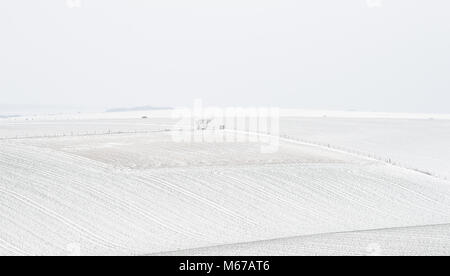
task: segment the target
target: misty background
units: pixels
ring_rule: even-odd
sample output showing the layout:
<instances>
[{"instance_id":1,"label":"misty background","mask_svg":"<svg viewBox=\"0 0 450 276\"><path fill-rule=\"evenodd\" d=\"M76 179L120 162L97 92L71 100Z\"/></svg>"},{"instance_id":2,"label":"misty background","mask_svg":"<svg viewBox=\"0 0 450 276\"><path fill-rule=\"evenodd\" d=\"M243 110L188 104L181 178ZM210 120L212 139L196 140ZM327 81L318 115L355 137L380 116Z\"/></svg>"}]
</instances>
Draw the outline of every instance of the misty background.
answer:
<instances>
[{"instance_id":1,"label":"misty background","mask_svg":"<svg viewBox=\"0 0 450 276\"><path fill-rule=\"evenodd\" d=\"M157 1L135 0L59 0L2 0L0 6L0 113L12 113L20 109L104 110L109 108L146 105L179 107L192 105L194 99L201 98L206 105L227 106L274 106L290 108L326 109L373 111L450 113L450 2L445 0L323 0L309 1L287 0L161 0Z\"/></svg>"}]
</instances>

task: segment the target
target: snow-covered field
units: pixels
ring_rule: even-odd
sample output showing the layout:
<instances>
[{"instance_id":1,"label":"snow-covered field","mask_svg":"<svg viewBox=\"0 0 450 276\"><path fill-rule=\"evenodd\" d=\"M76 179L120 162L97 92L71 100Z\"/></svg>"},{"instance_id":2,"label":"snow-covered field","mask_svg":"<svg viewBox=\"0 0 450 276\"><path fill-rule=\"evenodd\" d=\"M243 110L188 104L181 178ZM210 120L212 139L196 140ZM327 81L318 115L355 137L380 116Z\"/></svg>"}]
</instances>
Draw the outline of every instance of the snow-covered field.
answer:
<instances>
[{"instance_id":1,"label":"snow-covered field","mask_svg":"<svg viewBox=\"0 0 450 276\"><path fill-rule=\"evenodd\" d=\"M169 130L175 123L175 119L158 117L145 119L138 115L118 117L109 114L100 116L77 115L72 117L59 116L0 119L0 222L0 255L63 255L72 254L95 255L113 255L158 254L183 250L181 254L273 254L278 255L301 254L311 255L376 253L401 255L408 254L450 254L449 230L446 224L450 223L450 183L446 178L450 173L449 147L450 129L448 120L369 118L281 118L281 140L279 150L273 153L262 153L258 143L248 142L218 143L174 141ZM208 131L194 135L209 135Z\"/></svg>"},{"instance_id":2,"label":"snow-covered field","mask_svg":"<svg viewBox=\"0 0 450 276\"><path fill-rule=\"evenodd\" d=\"M339 233L323 234L265 241L241 244L237 244L172 252L168 252L158 255L189 256L233 256L237 255L286 256L319 256L323 255L332 256L416 256L448 256L450 243L450 224L427 226L384 229L367 231L360 231Z\"/></svg>"},{"instance_id":3,"label":"snow-covered field","mask_svg":"<svg viewBox=\"0 0 450 276\"><path fill-rule=\"evenodd\" d=\"M291 137L323 144L330 144L335 147L365 155L369 155L384 160L391 160L401 166L419 170L428 173L444 178L450 179L450 120L420 119L379 119L367 118L363 119L353 118L283 118L280 123L281 134Z\"/></svg>"}]
</instances>

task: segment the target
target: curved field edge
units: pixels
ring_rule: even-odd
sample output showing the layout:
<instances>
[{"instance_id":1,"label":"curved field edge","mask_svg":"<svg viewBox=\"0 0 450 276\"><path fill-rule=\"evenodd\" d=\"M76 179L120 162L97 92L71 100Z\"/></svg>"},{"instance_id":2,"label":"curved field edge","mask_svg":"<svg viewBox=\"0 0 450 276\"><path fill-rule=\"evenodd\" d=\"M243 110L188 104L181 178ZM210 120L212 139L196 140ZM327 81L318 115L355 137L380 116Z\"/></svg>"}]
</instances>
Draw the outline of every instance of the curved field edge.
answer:
<instances>
[{"instance_id":1,"label":"curved field edge","mask_svg":"<svg viewBox=\"0 0 450 276\"><path fill-rule=\"evenodd\" d=\"M295 237L280 239L238 244L233 244L207 248L201 248L183 251L158 253L154 255L173 256L291 256L401 256L446 256L450 255L450 224L436 225L372 230L355 232L335 233L307 236Z\"/></svg>"},{"instance_id":2,"label":"curved field edge","mask_svg":"<svg viewBox=\"0 0 450 276\"><path fill-rule=\"evenodd\" d=\"M108 254L143 254L225 244L245 242L311 234L427 224L448 223L450 219L450 188L448 184L421 174L376 163L313 163L261 164L245 166L226 166L175 168L167 168L155 170L119 170L111 165L65 152L13 142L0 143L1 225L0 254L65 255L78 246L83 255Z\"/></svg>"}]
</instances>

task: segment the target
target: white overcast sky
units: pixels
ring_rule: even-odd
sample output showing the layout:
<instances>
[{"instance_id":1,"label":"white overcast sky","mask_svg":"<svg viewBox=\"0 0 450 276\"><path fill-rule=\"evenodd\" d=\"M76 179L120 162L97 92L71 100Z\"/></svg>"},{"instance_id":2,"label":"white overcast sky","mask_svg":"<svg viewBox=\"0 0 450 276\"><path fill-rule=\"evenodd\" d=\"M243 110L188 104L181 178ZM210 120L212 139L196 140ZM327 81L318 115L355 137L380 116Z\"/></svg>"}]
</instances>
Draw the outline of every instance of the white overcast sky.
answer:
<instances>
[{"instance_id":1,"label":"white overcast sky","mask_svg":"<svg viewBox=\"0 0 450 276\"><path fill-rule=\"evenodd\" d=\"M0 0L0 104L84 106L105 108L147 105L162 106L190 106L195 98L200 98L208 105L237 106L274 106L295 108L348 109L371 111L450 112L450 0L384 0L381 7L370 8L367 0L94 0L81 0L81 8L68 8L66 0Z\"/></svg>"}]
</instances>

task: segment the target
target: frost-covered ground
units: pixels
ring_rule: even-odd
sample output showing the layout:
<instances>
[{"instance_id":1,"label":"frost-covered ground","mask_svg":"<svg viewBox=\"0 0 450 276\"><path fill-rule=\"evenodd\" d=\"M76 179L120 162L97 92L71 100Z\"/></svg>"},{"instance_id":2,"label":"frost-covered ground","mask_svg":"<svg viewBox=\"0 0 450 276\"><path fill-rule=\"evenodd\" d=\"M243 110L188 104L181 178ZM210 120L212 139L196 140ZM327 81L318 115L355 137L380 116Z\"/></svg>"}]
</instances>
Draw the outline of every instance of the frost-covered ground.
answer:
<instances>
[{"instance_id":1,"label":"frost-covered ground","mask_svg":"<svg viewBox=\"0 0 450 276\"><path fill-rule=\"evenodd\" d=\"M291 137L323 144L329 144L335 147L364 155L368 155L385 160L391 160L401 166L415 169L444 178L450 179L450 120L420 119L379 119L367 118L363 119L353 118L282 118L281 123L281 134Z\"/></svg>"},{"instance_id":2,"label":"frost-covered ground","mask_svg":"<svg viewBox=\"0 0 450 276\"><path fill-rule=\"evenodd\" d=\"M450 249L450 224L445 225L440 225L386 229L325 234L289 238L249 243L228 245L174 252L167 252L158 255L187 256L207 256L211 255L218 256L253 255L270 256L274 255L279 256L296 256L300 255L317 256L323 255L340 256L344 255L353 256L426 256L448 256Z\"/></svg>"},{"instance_id":3,"label":"frost-covered ground","mask_svg":"<svg viewBox=\"0 0 450 276\"><path fill-rule=\"evenodd\" d=\"M189 254L307 254L364 254L367 250L389 254L450 254L447 223L450 223L450 182L444 178L449 174L448 140L450 133L447 120L376 118L281 118L281 133L284 138L277 153L261 153L261 144L246 142L223 143L175 142L168 130L176 121L171 118L154 118L142 119L140 114L122 116L115 114L35 117L0 119L0 156L0 255L41 255L154 254L199 248L208 248L191 251L180 251ZM385 163L388 158L396 165ZM210 135L205 132L193 135Z\"/></svg>"}]
</instances>

